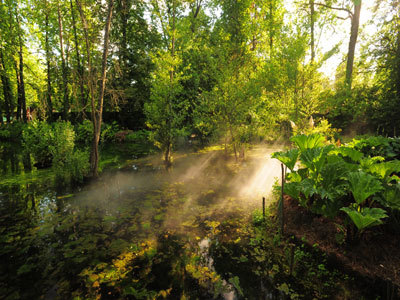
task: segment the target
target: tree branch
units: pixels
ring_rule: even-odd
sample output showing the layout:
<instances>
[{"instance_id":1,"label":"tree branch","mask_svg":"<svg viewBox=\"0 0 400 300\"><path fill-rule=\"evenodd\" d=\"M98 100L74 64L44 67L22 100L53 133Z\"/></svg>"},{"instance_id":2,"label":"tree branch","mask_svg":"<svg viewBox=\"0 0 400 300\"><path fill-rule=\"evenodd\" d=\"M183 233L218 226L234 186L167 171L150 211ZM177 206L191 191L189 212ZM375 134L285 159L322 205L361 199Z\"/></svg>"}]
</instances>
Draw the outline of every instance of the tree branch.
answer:
<instances>
[{"instance_id":1,"label":"tree branch","mask_svg":"<svg viewBox=\"0 0 400 300\"><path fill-rule=\"evenodd\" d=\"M345 8L339 7L334 7L321 3L314 3L314 5L316 5L331 9L336 10L344 11L348 13L352 18L353 16L353 12L352 14L351 10Z\"/></svg>"}]
</instances>

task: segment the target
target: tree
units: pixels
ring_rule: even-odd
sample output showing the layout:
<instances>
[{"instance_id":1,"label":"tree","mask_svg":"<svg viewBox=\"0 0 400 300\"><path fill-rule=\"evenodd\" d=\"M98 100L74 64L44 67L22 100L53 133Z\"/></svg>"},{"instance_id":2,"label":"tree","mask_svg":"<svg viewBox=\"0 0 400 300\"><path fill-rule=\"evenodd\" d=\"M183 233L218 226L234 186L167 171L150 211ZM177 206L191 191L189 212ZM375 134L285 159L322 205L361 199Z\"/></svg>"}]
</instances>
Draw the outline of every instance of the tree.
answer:
<instances>
[{"instance_id":1,"label":"tree","mask_svg":"<svg viewBox=\"0 0 400 300\"><path fill-rule=\"evenodd\" d=\"M183 79L182 74L179 70L182 59L176 54L176 50L181 46L177 44L177 31L180 13L180 9L182 9L182 2L175 0L167 1L152 1L152 5L157 18L154 22L157 22L161 27L164 46L155 56L153 60L156 68L153 74L153 83L151 93L150 101L145 104L145 111L147 119L147 125L152 131L152 137L156 144L163 152L164 162L167 169L171 166L172 160L172 146L177 136L181 135L184 130L182 125L188 108L187 101L178 97L182 91L181 79Z\"/></svg>"},{"instance_id":2,"label":"tree","mask_svg":"<svg viewBox=\"0 0 400 300\"><path fill-rule=\"evenodd\" d=\"M90 95L91 107L91 115L93 126L93 135L90 158L91 173L93 177L98 177L98 169L99 155L98 146L100 138L101 130L103 107L104 96L106 80L107 62L110 29L113 9L114 0L109 0L107 9L106 20L104 30L103 47L103 51L101 63L101 71L97 105L96 107L95 92L95 79L96 75L93 73L92 66L91 55L90 51L91 47L89 37L89 30L87 20L82 5L79 0L76 0L83 26L86 46L88 65L88 83Z\"/></svg>"},{"instance_id":3,"label":"tree","mask_svg":"<svg viewBox=\"0 0 400 300\"><path fill-rule=\"evenodd\" d=\"M351 25L349 42L349 46L347 56L346 70L345 83L348 88L351 89L353 68L355 52L359 28L359 24L361 8L362 0L351 0L350 3L353 8L354 12L351 11L350 5L344 6L336 7L332 5L328 2L330 4L318 3L313 3L316 5L338 11L342 11L347 13L349 18L351 19ZM337 17L344 20L348 18Z\"/></svg>"}]
</instances>

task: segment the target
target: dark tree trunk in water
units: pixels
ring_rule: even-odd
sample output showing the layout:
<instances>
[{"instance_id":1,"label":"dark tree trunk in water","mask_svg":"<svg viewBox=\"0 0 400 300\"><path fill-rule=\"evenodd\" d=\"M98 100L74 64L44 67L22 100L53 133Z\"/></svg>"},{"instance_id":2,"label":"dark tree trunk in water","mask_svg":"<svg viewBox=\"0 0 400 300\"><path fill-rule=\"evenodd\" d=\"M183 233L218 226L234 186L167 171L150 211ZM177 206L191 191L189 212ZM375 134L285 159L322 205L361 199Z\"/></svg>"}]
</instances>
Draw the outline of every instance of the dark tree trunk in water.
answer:
<instances>
[{"instance_id":1,"label":"dark tree trunk in water","mask_svg":"<svg viewBox=\"0 0 400 300\"><path fill-rule=\"evenodd\" d=\"M11 109L13 101L13 96L9 78L6 72L6 70L4 58L2 49L0 49L0 68L1 80L3 88L3 93L5 104L5 110L7 122L10 123L11 119Z\"/></svg>"},{"instance_id":2,"label":"dark tree trunk in water","mask_svg":"<svg viewBox=\"0 0 400 300\"><path fill-rule=\"evenodd\" d=\"M351 26L351 30L348 53L346 71L346 84L349 89L351 89L352 81L353 65L354 61L355 49L358 35L360 14L362 1L363 0L358 0L355 4L354 8L354 12L352 16Z\"/></svg>"}]
</instances>

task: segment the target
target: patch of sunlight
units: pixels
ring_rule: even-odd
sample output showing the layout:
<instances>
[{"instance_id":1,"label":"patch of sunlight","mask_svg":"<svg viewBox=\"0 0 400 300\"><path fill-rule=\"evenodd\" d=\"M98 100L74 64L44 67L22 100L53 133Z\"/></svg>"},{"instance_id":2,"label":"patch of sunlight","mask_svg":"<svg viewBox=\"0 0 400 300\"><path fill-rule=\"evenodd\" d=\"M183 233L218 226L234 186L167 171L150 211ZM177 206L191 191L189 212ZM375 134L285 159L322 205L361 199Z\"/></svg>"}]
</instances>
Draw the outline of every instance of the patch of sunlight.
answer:
<instances>
[{"instance_id":1,"label":"patch of sunlight","mask_svg":"<svg viewBox=\"0 0 400 300\"><path fill-rule=\"evenodd\" d=\"M201 153L207 153L213 151L217 151L224 150L224 145L212 145L214 146L209 146L202 149L197 152Z\"/></svg>"},{"instance_id":2,"label":"patch of sunlight","mask_svg":"<svg viewBox=\"0 0 400 300\"><path fill-rule=\"evenodd\" d=\"M277 179L280 175L281 170L280 163L278 160L270 158L270 153L266 159L260 160L258 166L250 176L243 182L242 187L239 191L239 196L246 197L250 197L256 199L263 196L268 196L271 192L274 184Z\"/></svg>"}]
</instances>

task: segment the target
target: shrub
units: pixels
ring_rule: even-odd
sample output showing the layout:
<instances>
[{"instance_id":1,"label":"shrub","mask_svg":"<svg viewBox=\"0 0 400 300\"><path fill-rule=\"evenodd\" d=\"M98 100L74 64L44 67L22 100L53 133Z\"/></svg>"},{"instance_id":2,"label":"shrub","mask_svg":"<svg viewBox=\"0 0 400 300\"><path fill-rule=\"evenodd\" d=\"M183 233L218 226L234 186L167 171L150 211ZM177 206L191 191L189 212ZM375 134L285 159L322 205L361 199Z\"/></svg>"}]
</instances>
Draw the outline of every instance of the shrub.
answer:
<instances>
[{"instance_id":1,"label":"shrub","mask_svg":"<svg viewBox=\"0 0 400 300\"><path fill-rule=\"evenodd\" d=\"M117 141L116 136L117 133L121 131L121 128L116 121L114 121L110 124L107 124L103 122L102 125L101 136L100 140L102 143L115 142Z\"/></svg>"},{"instance_id":2,"label":"shrub","mask_svg":"<svg viewBox=\"0 0 400 300\"><path fill-rule=\"evenodd\" d=\"M54 143L51 149L53 157L53 165L56 175L56 180L58 185L65 184L72 182L82 182L84 177L88 174L89 168L89 157L88 152L79 150L74 148L75 133L72 126L69 122L56 122L53 129L54 135Z\"/></svg>"},{"instance_id":3,"label":"shrub","mask_svg":"<svg viewBox=\"0 0 400 300\"><path fill-rule=\"evenodd\" d=\"M74 183L82 183L84 178L89 172L90 167L89 160L89 154L87 151L83 151L78 149L72 152L67 158L68 159L58 161L54 164L54 168L56 176L56 182L59 186L65 185L71 182Z\"/></svg>"},{"instance_id":4,"label":"shrub","mask_svg":"<svg viewBox=\"0 0 400 300\"><path fill-rule=\"evenodd\" d=\"M144 130L140 130L128 134L125 138L125 142L130 143L148 143L149 141L150 131Z\"/></svg>"},{"instance_id":5,"label":"shrub","mask_svg":"<svg viewBox=\"0 0 400 300\"><path fill-rule=\"evenodd\" d=\"M46 121L33 121L24 128L22 132L22 142L25 153L31 153L35 161L35 165L39 168L43 168L50 167L52 162L53 157L51 148L53 147L54 140L54 136L52 128Z\"/></svg>"},{"instance_id":6,"label":"shrub","mask_svg":"<svg viewBox=\"0 0 400 300\"><path fill-rule=\"evenodd\" d=\"M20 141L21 137L22 137L22 133L24 129L27 125L21 122L13 122L8 124L4 124L0 126L0 140L7 141Z\"/></svg>"},{"instance_id":7,"label":"shrub","mask_svg":"<svg viewBox=\"0 0 400 300\"><path fill-rule=\"evenodd\" d=\"M384 218L393 218L393 211L400 207L397 187L399 182L400 160L393 160L392 150L389 150L394 140L381 137L375 137L353 141L350 145L355 148L342 146L326 145L322 135L313 135L299 135L290 139L296 144L297 148L284 152L275 152L272 157L277 158L291 170L287 177L288 182L285 186L285 193L298 200L300 205L317 214L321 214L328 217L334 217L341 211L345 213L358 230L357 239L365 229L382 224ZM372 155L383 155L391 161L383 162L384 157ZM350 241L355 237L348 236Z\"/></svg>"},{"instance_id":8,"label":"shrub","mask_svg":"<svg viewBox=\"0 0 400 300\"><path fill-rule=\"evenodd\" d=\"M76 136L75 140L77 144L85 146L89 146L90 145L93 138L93 125L91 121L89 120L84 120L82 123L75 126L75 132Z\"/></svg>"}]
</instances>

